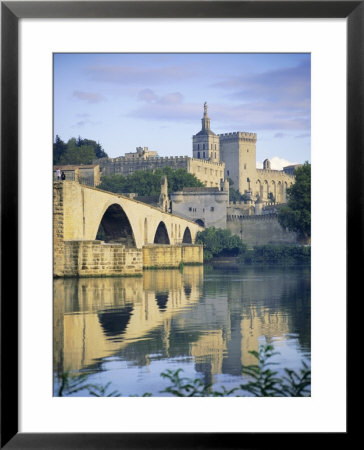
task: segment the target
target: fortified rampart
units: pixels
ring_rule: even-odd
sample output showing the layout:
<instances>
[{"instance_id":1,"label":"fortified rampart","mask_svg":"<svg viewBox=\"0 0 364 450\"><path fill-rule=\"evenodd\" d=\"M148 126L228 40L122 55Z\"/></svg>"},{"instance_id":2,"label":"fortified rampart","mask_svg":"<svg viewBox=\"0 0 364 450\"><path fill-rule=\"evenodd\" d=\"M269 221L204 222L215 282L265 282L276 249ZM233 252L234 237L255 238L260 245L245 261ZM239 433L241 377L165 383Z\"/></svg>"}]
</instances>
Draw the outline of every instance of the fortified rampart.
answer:
<instances>
[{"instance_id":1,"label":"fortified rampart","mask_svg":"<svg viewBox=\"0 0 364 450\"><path fill-rule=\"evenodd\" d=\"M173 169L183 169L190 173L194 174L202 183L209 187L220 187L220 183L224 178L224 174L225 164L220 162L216 162L184 156L158 157L143 159L133 159L123 156L115 158L103 158L96 161L100 166L101 175L108 176L119 174L126 176L138 171L161 169L165 167L170 167Z\"/></svg>"},{"instance_id":2,"label":"fortified rampart","mask_svg":"<svg viewBox=\"0 0 364 450\"><path fill-rule=\"evenodd\" d=\"M236 214L227 216L227 229L231 231L231 233L240 237L244 243L251 247L255 245L278 244L294 244L299 243L297 234L293 232L289 232L280 225L276 214L250 215L239 215Z\"/></svg>"}]
</instances>

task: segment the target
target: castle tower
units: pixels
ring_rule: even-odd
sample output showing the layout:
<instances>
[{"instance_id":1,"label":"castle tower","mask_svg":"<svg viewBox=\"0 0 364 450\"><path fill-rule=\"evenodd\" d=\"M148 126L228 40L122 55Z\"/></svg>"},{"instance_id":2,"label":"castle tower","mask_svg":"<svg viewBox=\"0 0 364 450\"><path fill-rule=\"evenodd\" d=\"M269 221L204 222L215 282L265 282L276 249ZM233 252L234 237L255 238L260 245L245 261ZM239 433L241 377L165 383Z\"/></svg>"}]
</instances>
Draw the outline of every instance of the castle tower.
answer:
<instances>
[{"instance_id":1,"label":"castle tower","mask_svg":"<svg viewBox=\"0 0 364 450\"><path fill-rule=\"evenodd\" d=\"M210 119L208 115L207 108L207 104L205 101L204 106L204 114L201 120L202 124L202 128L200 132L193 136L193 158L199 159L203 159L208 160L214 162L220 162L220 140L218 136L210 129Z\"/></svg>"},{"instance_id":2,"label":"castle tower","mask_svg":"<svg viewBox=\"0 0 364 450\"><path fill-rule=\"evenodd\" d=\"M256 179L256 146L257 136L255 133L243 132L232 132L232 133L219 134L220 142L221 159L225 164L225 177L231 179L233 183L232 187L237 190L243 195L251 190L251 181Z\"/></svg>"}]
</instances>

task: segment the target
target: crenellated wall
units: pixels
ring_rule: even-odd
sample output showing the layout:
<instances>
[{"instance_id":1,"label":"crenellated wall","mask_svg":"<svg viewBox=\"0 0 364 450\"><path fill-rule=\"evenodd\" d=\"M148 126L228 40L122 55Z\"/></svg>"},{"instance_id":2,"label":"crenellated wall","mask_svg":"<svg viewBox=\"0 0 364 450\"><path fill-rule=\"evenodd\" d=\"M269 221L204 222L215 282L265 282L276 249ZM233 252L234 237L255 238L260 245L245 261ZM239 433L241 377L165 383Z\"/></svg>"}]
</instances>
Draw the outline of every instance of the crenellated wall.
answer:
<instances>
[{"instance_id":1,"label":"crenellated wall","mask_svg":"<svg viewBox=\"0 0 364 450\"><path fill-rule=\"evenodd\" d=\"M122 156L115 158L104 158L97 160L101 170L101 174L106 176L118 174L127 175L131 174L136 171L143 170L154 170L159 168L170 167L173 169L184 169L189 173L193 174L208 187L215 186L220 187L220 180L224 179L224 174L225 164L222 162L212 161L188 157L189 156L177 156L140 159L135 159Z\"/></svg>"}]
</instances>

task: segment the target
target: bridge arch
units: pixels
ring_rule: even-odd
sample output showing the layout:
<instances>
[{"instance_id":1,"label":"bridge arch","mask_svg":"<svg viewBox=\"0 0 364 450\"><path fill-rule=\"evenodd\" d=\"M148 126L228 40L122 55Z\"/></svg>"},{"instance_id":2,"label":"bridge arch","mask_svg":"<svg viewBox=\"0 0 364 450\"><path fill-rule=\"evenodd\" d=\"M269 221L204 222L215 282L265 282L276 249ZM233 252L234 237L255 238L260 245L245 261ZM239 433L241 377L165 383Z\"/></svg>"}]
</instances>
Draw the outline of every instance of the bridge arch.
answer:
<instances>
[{"instance_id":1,"label":"bridge arch","mask_svg":"<svg viewBox=\"0 0 364 450\"><path fill-rule=\"evenodd\" d=\"M205 224L203 220L202 219L199 219L195 220L195 223L203 227L205 227Z\"/></svg>"},{"instance_id":2,"label":"bridge arch","mask_svg":"<svg viewBox=\"0 0 364 450\"><path fill-rule=\"evenodd\" d=\"M190 244L192 243L192 239L191 234L189 227L185 227L187 228L185 229L182 241L182 243L190 243Z\"/></svg>"},{"instance_id":3,"label":"bridge arch","mask_svg":"<svg viewBox=\"0 0 364 450\"><path fill-rule=\"evenodd\" d=\"M162 220L157 227L154 239L154 244L170 244L170 241L167 229L165 224Z\"/></svg>"},{"instance_id":4,"label":"bridge arch","mask_svg":"<svg viewBox=\"0 0 364 450\"><path fill-rule=\"evenodd\" d=\"M121 243L129 247L136 247L135 238L130 222L123 208L119 204L115 203L109 206L104 213L100 222L96 236L96 240L98 238L107 242L116 242Z\"/></svg>"}]
</instances>

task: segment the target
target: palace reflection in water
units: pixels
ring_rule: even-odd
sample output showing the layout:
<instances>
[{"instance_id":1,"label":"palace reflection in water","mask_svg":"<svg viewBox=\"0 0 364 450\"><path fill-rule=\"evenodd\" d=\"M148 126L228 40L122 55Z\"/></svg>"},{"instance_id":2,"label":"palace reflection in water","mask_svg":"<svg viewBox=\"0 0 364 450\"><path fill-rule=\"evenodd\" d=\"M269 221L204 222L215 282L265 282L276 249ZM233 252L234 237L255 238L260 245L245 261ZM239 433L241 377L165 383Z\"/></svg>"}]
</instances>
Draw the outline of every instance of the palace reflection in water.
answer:
<instances>
[{"instance_id":1,"label":"palace reflection in water","mask_svg":"<svg viewBox=\"0 0 364 450\"><path fill-rule=\"evenodd\" d=\"M242 366L256 363L256 359L250 354L249 350L258 350L260 344L271 341L281 353L279 364L283 367L300 368L302 359L310 359L310 271L306 268L284 269L246 268L239 270L213 270L207 266L184 267L183 273L177 270L145 271L142 278L102 278L54 279L54 371L56 376L66 371L86 371L96 374L107 382L112 380L114 389L119 389L124 395L139 394L149 391L152 379L155 396L164 386L159 374L166 369L184 368L186 376L195 376L197 371L208 382L220 381L225 384L241 374Z\"/></svg>"}]
</instances>

